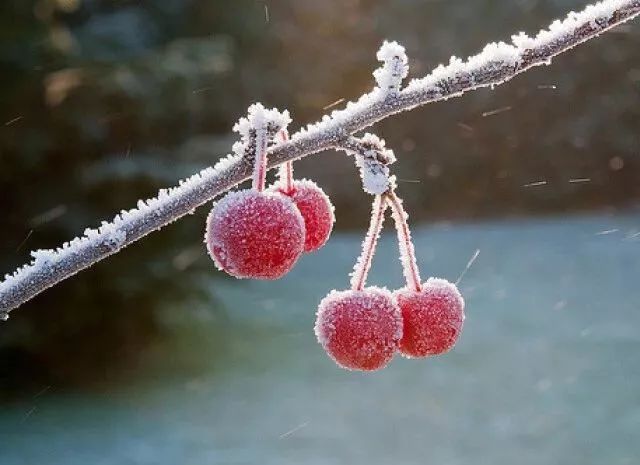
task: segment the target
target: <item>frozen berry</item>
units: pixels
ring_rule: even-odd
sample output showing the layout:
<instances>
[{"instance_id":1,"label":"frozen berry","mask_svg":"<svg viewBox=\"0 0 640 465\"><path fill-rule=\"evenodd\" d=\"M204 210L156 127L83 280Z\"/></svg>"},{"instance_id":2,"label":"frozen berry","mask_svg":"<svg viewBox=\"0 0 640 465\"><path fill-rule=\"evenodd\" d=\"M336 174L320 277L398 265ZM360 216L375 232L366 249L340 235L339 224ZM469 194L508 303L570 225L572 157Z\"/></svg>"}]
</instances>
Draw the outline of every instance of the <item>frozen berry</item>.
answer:
<instances>
[{"instance_id":1,"label":"frozen berry","mask_svg":"<svg viewBox=\"0 0 640 465\"><path fill-rule=\"evenodd\" d=\"M322 300L318 308L315 332L318 340L331 358L339 365L347 369L369 371L383 368L393 357L402 334L402 321L400 311L389 290L373 287L360 290L333 291Z\"/></svg>"},{"instance_id":2,"label":"frozen berry","mask_svg":"<svg viewBox=\"0 0 640 465\"><path fill-rule=\"evenodd\" d=\"M290 199L277 193L259 192L255 190L244 190L228 194L214 206L207 219L205 238L208 251L218 268L238 278L278 279L291 269L303 251L305 236L304 221L298 209Z\"/></svg>"},{"instance_id":3,"label":"frozen berry","mask_svg":"<svg viewBox=\"0 0 640 465\"><path fill-rule=\"evenodd\" d=\"M402 315L403 323L403 335L399 345L400 352L407 357L422 357L441 354L450 350L455 344L461 332L464 320L464 301L460 293L455 285L443 279L430 278L421 287L419 291L405 287L394 293Z\"/></svg>"},{"instance_id":4,"label":"frozen berry","mask_svg":"<svg viewBox=\"0 0 640 465\"><path fill-rule=\"evenodd\" d=\"M288 189L281 181L277 182L271 189L279 192L291 198L298 208L305 222L306 234L304 249L305 252L309 252L316 251L326 243L331 233L335 221L334 208L329 198L319 186L311 180L300 180L292 181Z\"/></svg>"}]
</instances>

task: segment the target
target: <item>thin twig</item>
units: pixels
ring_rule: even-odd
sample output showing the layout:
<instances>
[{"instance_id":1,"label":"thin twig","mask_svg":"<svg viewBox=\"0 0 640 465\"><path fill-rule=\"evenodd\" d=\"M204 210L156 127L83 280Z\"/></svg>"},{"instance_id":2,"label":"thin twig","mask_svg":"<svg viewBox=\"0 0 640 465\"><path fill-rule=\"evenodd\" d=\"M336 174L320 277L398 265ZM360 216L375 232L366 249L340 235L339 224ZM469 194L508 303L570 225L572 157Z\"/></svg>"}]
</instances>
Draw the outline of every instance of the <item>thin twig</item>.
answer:
<instances>
[{"instance_id":1,"label":"thin twig","mask_svg":"<svg viewBox=\"0 0 640 465\"><path fill-rule=\"evenodd\" d=\"M369 228L362 245L362 251L357 261L351 276L351 289L355 291L361 291L364 289L377 244L382 228L387 207L387 203L386 198L380 195L376 195L372 204L370 223Z\"/></svg>"},{"instance_id":2,"label":"thin twig","mask_svg":"<svg viewBox=\"0 0 640 465\"><path fill-rule=\"evenodd\" d=\"M397 196L393 190L392 190L385 195L390 205L396 228L400 253L400 258L407 288L417 292L421 291L422 287L420 275L410 230L407 220L408 216L402 204L402 202Z\"/></svg>"},{"instance_id":3,"label":"thin twig","mask_svg":"<svg viewBox=\"0 0 640 465\"><path fill-rule=\"evenodd\" d=\"M336 110L327 118L295 134L289 142L273 147L268 153L269 168L335 147L352 134L370 126L392 115L430 103L460 96L469 91L499 85L536 66L549 64L552 58L640 14L640 0L606 0L586 7L581 13L570 13L562 23L556 22L532 39L522 34L513 38L513 44L490 44L479 54L465 61L453 58L449 65L436 68L430 75L412 82L402 90L390 92L376 88L355 102L349 103L344 110ZM222 160L214 167L205 170L180 183L180 187L161 191L157 198L139 202L139 208L123 212L110 223L104 223L98 230L88 230L85 235L55 250L33 252L34 260L0 282L0 319L6 319L9 312L48 288L107 257L154 231L192 212L194 209L249 178L253 168L250 158L231 156Z\"/></svg>"}]
</instances>

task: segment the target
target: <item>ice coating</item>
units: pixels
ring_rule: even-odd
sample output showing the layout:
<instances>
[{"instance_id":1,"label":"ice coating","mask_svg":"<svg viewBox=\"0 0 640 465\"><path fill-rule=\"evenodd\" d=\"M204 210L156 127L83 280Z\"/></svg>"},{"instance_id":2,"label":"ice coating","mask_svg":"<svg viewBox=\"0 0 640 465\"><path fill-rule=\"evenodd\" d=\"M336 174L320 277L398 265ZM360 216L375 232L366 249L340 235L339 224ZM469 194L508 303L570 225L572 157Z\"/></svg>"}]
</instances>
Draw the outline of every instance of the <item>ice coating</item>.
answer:
<instances>
[{"instance_id":1,"label":"ice coating","mask_svg":"<svg viewBox=\"0 0 640 465\"><path fill-rule=\"evenodd\" d=\"M265 182L267 166L267 150L269 139L267 132L267 121L264 114L264 110L261 105L253 105L250 109L250 117L249 119L251 126L255 131L255 146L254 169L252 184L254 189L258 191L263 191L265 187ZM251 112L252 108L255 111Z\"/></svg>"},{"instance_id":2,"label":"ice coating","mask_svg":"<svg viewBox=\"0 0 640 465\"><path fill-rule=\"evenodd\" d=\"M465 318L464 311L464 301L460 293L455 285L443 279L435 278L429 278L422 286L422 291L417 291L406 287L394 292L403 320L403 335L399 345L399 350L403 355L411 358L442 354L450 350L455 344L461 332Z\"/></svg>"},{"instance_id":3,"label":"ice coating","mask_svg":"<svg viewBox=\"0 0 640 465\"><path fill-rule=\"evenodd\" d=\"M580 12L570 12L564 20L555 20L547 30L541 30L533 39L522 32L516 35L512 36L513 43L520 49L531 49L536 47L540 43L547 43L556 41L560 41L572 34L575 29L580 27L583 23L589 23L594 27L604 24L610 20L613 11L633 3L627 0L608 0L593 4L588 5Z\"/></svg>"},{"instance_id":4,"label":"ice coating","mask_svg":"<svg viewBox=\"0 0 640 465\"><path fill-rule=\"evenodd\" d=\"M390 173L388 166L396 161L393 150L386 148L384 140L373 134L369 133L365 133L363 137L359 139L353 138L343 147L349 153L354 154L356 164L359 169L363 190L367 193L374 195L382 194L391 188Z\"/></svg>"},{"instance_id":5,"label":"ice coating","mask_svg":"<svg viewBox=\"0 0 640 465\"><path fill-rule=\"evenodd\" d=\"M136 208L121 211L110 223L103 221L100 227L94 229L86 228L83 236L74 238L55 249L42 249L31 252L32 261L16 270L11 274L6 274L0 285L0 319L7 319L9 311L23 301L49 287L64 278L72 275L96 262L100 259L115 253L128 244L188 213L200 203L204 202L201 192L215 187L222 183L238 169L239 157L231 155L221 159L214 167L207 168L180 182L178 186L168 189L161 189L156 197L146 200L139 200ZM175 214L176 210L185 213Z\"/></svg>"},{"instance_id":6,"label":"ice coating","mask_svg":"<svg viewBox=\"0 0 640 465\"><path fill-rule=\"evenodd\" d=\"M264 190L267 167L267 152L269 145L273 141L275 136L282 131L286 131L286 127L291 121L288 111L280 111L276 109L267 109L260 103L255 103L248 108L247 117L241 117L232 129L241 136L241 140L233 144L233 152L239 156L253 159L254 168L252 179L253 188L259 191Z\"/></svg>"},{"instance_id":7,"label":"ice coating","mask_svg":"<svg viewBox=\"0 0 640 465\"><path fill-rule=\"evenodd\" d=\"M251 139L252 135L252 129L269 125L271 132L271 136L275 135L280 130L287 127L291 120L288 110L280 111L275 108L270 109L266 109L260 102L250 105L247 111L247 117L241 117L233 127L233 131L237 132L241 137L241 141L245 143Z\"/></svg>"},{"instance_id":8,"label":"ice coating","mask_svg":"<svg viewBox=\"0 0 640 465\"><path fill-rule=\"evenodd\" d=\"M280 180L269 189L278 192L289 197L295 204L299 210L304 220L306 233L305 238L304 251L309 252L316 251L328 241L335 221L334 207L329 198L321 188L313 181L304 179L292 181L290 192L286 190L286 184L284 180Z\"/></svg>"},{"instance_id":9,"label":"ice coating","mask_svg":"<svg viewBox=\"0 0 640 465\"><path fill-rule=\"evenodd\" d=\"M383 63L383 66L375 70L373 74L380 90L384 94L397 94L400 90L402 81L408 74L409 67L405 48L396 42L384 41L377 53L377 59Z\"/></svg>"},{"instance_id":10,"label":"ice coating","mask_svg":"<svg viewBox=\"0 0 640 465\"><path fill-rule=\"evenodd\" d=\"M482 51L466 60L452 56L447 65L440 65L430 74L422 78L412 80L404 89L396 94L385 94L378 88L354 101L348 102L343 109L337 109L317 123L310 124L292 136L292 140L302 144L319 133L335 136L345 132L350 133L364 129L385 116L419 106L425 103L459 96L470 90L497 85L532 67L550 63L551 58L615 26L640 14L640 0L605 0L589 6L579 13L572 12L563 20L554 21L548 29L540 31L532 38L523 33L512 36L513 43L493 42L484 47ZM380 54L387 57L387 50L380 49ZM378 106L387 106L387 111L381 112Z\"/></svg>"},{"instance_id":11,"label":"ice coating","mask_svg":"<svg viewBox=\"0 0 640 465\"><path fill-rule=\"evenodd\" d=\"M277 193L259 192L252 190L243 190L230 193L214 205L207 219L205 242L209 253L218 268L238 278L279 279L291 269L303 251L305 236L304 221L298 209L290 199Z\"/></svg>"},{"instance_id":12,"label":"ice coating","mask_svg":"<svg viewBox=\"0 0 640 465\"><path fill-rule=\"evenodd\" d=\"M331 358L341 367L352 370L372 371L382 368L388 364L396 352L398 343L402 336L402 320L400 311L388 289L373 287L362 290L331 291L320 303L315 326L315 333L319 342Z\"/></svg>"}]
</instances>

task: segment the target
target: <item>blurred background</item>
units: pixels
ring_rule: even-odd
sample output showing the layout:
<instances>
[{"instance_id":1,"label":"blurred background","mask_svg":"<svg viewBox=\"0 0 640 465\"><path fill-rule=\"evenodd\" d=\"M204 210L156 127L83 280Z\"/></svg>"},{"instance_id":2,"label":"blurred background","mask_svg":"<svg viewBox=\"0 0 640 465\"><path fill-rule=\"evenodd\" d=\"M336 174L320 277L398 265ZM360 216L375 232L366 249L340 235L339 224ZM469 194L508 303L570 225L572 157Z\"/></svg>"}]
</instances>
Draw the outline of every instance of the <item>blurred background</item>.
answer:
<instances>
[{"instance_id":1,"label":"blurred background","mask_svg":"<svg viewBox=\"0 0 640 465\"><path fill-rule=\"evenodd\" d=\"M321 183L336 205L337 226L331 241L319 253L303 257L292 273L275 283L235 281L214 270L201 242L207 207L35 298L0 326L0 464L380 464L640 464L640 290L636 282L640 268L640 23L635 20L494 90L482 90L391 118L375 128L399 157L395 169L412 220L422 274L456 280L476 251L480 253L460 284L467 303L467 321L461 341L451 354L431 360L396 360L379 374L344 373L326 357L312 333L316 304L331 288L345 288L368 221L369 198L361 191L356 170L347 156L329 152L297 162L296 173ZM372 88L376 49L386 37L406 45L413 77L421 77L452 54L465 57L520 30L533 33L587 0L323 0L1 0L0 5L0 272L4 273L29 260L29 250L55 246L217 160L231 150L231 126L254 100L292 112L292 131ZM397 288L403 283L393 234L387 228L373 266L370 283Z\"/></svg>"}]
</instances>

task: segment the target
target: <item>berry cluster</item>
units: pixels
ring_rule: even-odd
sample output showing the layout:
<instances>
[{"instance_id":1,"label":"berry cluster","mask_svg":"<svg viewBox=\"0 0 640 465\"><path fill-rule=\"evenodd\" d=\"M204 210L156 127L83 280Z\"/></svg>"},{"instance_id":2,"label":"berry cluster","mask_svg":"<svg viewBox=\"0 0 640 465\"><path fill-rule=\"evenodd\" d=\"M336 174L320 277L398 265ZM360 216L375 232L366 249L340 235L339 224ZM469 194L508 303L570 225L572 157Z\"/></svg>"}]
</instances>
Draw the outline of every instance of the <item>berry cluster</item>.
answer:
<instances>
[{"instance_id":1,"label":"berry cluster","mask_svg":"<svg viewBox=\"0 0 640 465\"><path fill-rule=\"evenodd\" d=\"M362 251L351 276L351 290L331 291L321 302L318 309L315 330L318 340L332 359L339 365L347 369L371 371L385 367L397 352L409 358L442 354L451 349L459 337L464 319L464 301L455 285L443 279L433 278L421 282L406 214L387 166L395 161L393 151L386 148L383 139L366 133L361 139L351 138L345 142L347 151L354 155L361 174L364 190L374 196L370 226L364 241ZM234 128L242 138L233 148L253 165L253 188L229 193L214 205L207 219L205 241L209 253L218 268L237 278L278 279L290 271L303 252L312 252L323 246L328 239L335 221L332 204L324 192L312 180L294 180L292 162L281 165L278 181L266 189L267 153L270 145L288 141L288 114L256 104L251 106L247 118L241 118ZM394 292L378 287L366 287L366 282L387 208L391 209L397 233L406 286Z\"/></svg>"},{"instance_id":2,"label":"berry cluster","mask_svg":"<svg viewBox=\"0 0 640 465\"><path fill-rule=\"evenodd\" d=\"M241 134L241 141L234 146L234 150L253 160L254 168L252 188L229 193L214 205L206 221L205 242L209 253L218 268L237 278L278 279L291 270L302 253L317 250L328 240L334 221L333 207L328 197L315 183L307 180L298 181L293 179L291 162L286 163L281 169L279 181L265 190L268 146L278 139L284 141L288 138L286 127L289 121L288 114L272 110L266 110L259 103L249 108L248 118L242 118L233 128Z\"/></svg>"},{"instance_id":3,"label":"berry cluster","mask_svg":"<svg viewBox=\"0 0 640 465\"><path fill-rule=\"evenodd\" d=\"M376 196L373 203L370 227L363 244L362 253L354 269L350 290L333 291L322 300L318 308L315 329L318 340L332 359L345 369L372 371L382 368L388 364L397 351L409 358L423 357L442 354L450 350L458 339L464 320L464 301L455 284L436 278L429 278L425 283L421 283L405 211L392 186L386 193ZM392 293L385 288L365 287L366 278L382 227L385 211L390 205L395 222L406 286Z\"/></svg>"}]
</instances>

